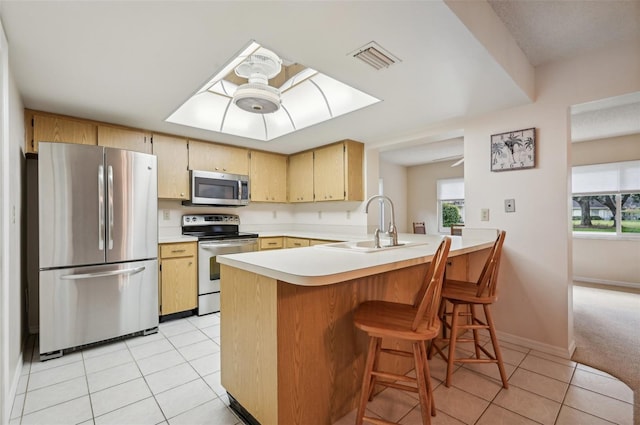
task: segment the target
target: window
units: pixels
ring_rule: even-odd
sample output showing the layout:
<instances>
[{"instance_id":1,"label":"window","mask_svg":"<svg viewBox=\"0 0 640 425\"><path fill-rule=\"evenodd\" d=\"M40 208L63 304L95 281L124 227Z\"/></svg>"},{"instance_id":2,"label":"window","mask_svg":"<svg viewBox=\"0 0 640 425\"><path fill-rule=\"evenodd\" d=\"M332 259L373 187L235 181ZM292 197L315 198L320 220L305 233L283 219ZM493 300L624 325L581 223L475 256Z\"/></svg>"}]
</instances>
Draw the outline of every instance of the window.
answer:
<instances>
[{"instance_id":1,"label":"window","mask_svg":"<svg viewBox=\"0 0 640 425\"><path fill-rule=\"evenodd\" d=\"M593 232L613 235L634 234L640 235L640 161L627 161L615 163L581 166L572 167L572 223L574 232Z\"/></svg>"},{"instance_id":2,"label":"window","mask_svg":"<svg viewBox=\"0 0 640 425\"><path fill-rule=\"evenodd\" d=\"M437 197L438 219L439 231L443 233L449 233L451 225L458 224L464 224L464 178L456 178L454 179L445 179L437 180Z\"/></svg>"}]
</instances>

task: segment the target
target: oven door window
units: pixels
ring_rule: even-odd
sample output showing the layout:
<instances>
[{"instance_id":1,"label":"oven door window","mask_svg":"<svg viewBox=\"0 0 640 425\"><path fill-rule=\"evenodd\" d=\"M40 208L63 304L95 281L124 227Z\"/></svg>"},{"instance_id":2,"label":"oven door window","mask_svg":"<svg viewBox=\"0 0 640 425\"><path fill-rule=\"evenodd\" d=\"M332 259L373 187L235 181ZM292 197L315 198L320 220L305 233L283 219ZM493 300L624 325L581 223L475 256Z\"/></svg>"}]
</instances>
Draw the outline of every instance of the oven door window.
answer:
<instances>
[{"instance_id":1,"label":"oven door window","mask_svg":"<svg viewBox=\"0 0 640 425\"><path fill-rule=\"evenodd\" d=\"M220 278L220 265L216 260L217 256L211 256L209 259L209 268L208 272L210 281L219 280Z\"/></svg>"}]
</instances>

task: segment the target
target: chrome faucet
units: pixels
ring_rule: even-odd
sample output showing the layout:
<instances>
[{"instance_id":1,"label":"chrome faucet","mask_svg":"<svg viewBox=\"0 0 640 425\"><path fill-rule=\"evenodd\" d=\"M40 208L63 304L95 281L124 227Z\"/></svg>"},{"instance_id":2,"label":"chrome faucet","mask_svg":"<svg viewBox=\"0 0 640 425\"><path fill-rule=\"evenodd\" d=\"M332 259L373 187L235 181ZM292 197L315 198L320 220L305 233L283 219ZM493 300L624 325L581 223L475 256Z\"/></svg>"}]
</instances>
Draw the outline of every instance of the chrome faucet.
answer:
<instances>
[{"instance_id":1,"label":"chrome faucet","mask_svg":"<svg viewBox=\"0 0 640 425\"><path fill-rule=\"evenodd\" d=\"M365 209L365 213L368 213L368 209L371 202L375 199L380 199L389 203L391 210L391 220L389 224L388 229L385 234L391 238L391 246L398 246L398 239L396 226L395 221L394 205L390 198L384 195L374 195L368 199L366 205ZM375 248L381 248L379 239L381 231L385 230L377 228L374 233L374 242Z\"/></svg>"}]
</instances>

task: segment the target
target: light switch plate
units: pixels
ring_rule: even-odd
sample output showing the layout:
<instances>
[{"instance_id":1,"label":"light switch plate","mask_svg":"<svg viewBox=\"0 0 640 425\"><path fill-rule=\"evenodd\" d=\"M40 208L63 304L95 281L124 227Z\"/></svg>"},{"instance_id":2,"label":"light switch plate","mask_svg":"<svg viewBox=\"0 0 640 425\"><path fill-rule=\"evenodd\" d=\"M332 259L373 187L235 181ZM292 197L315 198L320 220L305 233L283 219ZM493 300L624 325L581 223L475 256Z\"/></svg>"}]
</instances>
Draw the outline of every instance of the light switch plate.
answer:
<instances>
[{"instance_id":1,"label":"light switch plate","mask_svg":"<svg viewBox=\"0 0 640 425\"><path fill-rule=\"evenodd\" d=\"M505 212L515 212L515 199L506 199L505 202Z\"/></svg>"},{"instance_id":2,"label":"light switch plate","mask_svg":"<svg viewBox=\"0 0 640 425\"><path fill-rule=\"evenodd\" d=\"M170 210L163 210L163 220L170 220Z\"/></svg>"},{"instance_id":3,"label":"light switch plate","mask_svg":"<svg viewBox=\"0 0 640 425\"><path fill-rule=\"evenodd\" d=\"M480 220L483 221L489 221L489 210L488 208L485 208L481 209L481 216Z\"/></svg>"}]
</instances>

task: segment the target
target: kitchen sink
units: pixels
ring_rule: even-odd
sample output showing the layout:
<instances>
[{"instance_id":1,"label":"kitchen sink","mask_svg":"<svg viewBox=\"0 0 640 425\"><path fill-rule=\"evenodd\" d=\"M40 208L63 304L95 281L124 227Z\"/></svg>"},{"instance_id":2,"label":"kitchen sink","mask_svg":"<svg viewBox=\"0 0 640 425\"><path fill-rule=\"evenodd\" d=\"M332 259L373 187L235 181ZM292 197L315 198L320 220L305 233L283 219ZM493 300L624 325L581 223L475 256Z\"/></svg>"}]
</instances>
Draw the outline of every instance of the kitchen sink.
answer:
<instances>
[{"instance_id":1,"label":"kitchen sink","mask_svg":"<svg viewBox=\"0 0 640 425\"><path fill-rule=\"evenodd\" d=\"M398 245L388 245L388 242L382 242L380 248L375 248L373 240L367 240L363 241L350 241L318 245L314 247L325 249L347 250L364 253L377 252L386 250L404 248L408 247L428 244L428 242L420 242L398 241Z\"/></svg>"}]
</instances>

